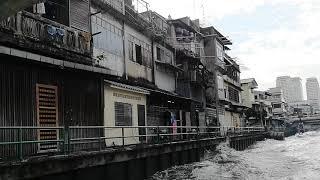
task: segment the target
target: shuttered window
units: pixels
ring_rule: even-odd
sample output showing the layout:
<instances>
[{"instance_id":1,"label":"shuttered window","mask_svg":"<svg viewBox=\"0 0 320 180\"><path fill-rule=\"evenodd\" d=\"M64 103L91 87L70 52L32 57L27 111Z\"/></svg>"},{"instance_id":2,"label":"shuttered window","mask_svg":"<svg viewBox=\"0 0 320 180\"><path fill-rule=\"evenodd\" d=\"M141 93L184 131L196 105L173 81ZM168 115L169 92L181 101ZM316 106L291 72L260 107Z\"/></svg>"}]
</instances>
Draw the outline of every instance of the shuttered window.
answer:
<instances>
[{"instance_id":1,"label":"shuttered window","mask_svg":"<svg viewBox=\"0 0 320 180\"><path fill-rule=\"evenodd\" d=\"M118 126L132 126L132 106L133 105L124 103L116 102L115 102L115 125Z\"/></svg>"},{"instance_id":2,"label":"shuttered window","mask_svg":"<svg viewBox=\"0 0 320 180\"><path fill-rule=\"evenodd\" d=\"M89 32L89 0L70 0L70 23L72 27L85 31Z\"/></svg>"},{"instance_id":3,"label":"shuttered window","mask_svg":"<svg viewBox=\"0 0 320 180\"><path fill-rule=\"evenodd\" d=\"M37 116L38 126L47 128L48 127L57 127L58 125L58 98L57 87L55 86L51 86L47 85L37 84L36 88L37 108ZM52 129L46 130L42 129L38 130L38 140L42 141L46 141L57 140L58 138L58 130L54 129L50 130ZM56 142L50 142L46 143L39 143L38 148L39 152L50 151L57 150L58 147Z\"/></svg>"}]
</instances>

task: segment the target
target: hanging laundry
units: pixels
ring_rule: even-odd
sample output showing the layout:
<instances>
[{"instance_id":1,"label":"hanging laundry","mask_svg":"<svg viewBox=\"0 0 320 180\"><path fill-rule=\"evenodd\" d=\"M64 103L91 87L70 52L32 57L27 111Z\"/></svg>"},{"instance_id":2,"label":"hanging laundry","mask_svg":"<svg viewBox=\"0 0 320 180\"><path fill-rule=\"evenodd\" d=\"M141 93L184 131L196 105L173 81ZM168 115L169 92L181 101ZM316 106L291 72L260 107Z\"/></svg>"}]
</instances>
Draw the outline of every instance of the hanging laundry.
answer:
<instances>
[{"instance_id":1,"label":"hanging laundry","mask_svg":"<svg viewBox=\"0 0 320 180\"><path fill-rule=\"evenodd\" d=\"M42 2L43 3L38 3L33 5L33 13L43 15L41 14L46 14L45 8L45 4Z\"/></svg>"},{"instance_id":2,"label":"hanging laundry","mask_svg":"<svg viewBox=\"0 0 320 180\"><path fill-rule=\"evenodd\" d=\"M175 113L171 112L171 124L173 128L172 129L172 133L175 134L177 133L177 124L176 117Z\"/></svg>"},{"instance_id":3,"label":"hanging laundry","mask_svg":"<svg viewBox=\"0 0 320 180\"><path fill-rule=\"evenodd\" d=\"M63 43L63 41L65 34L65 30L60 28L56 28L56 34L57 40L61 43Z\"/></svg>"},{"instance_id":4,"label":"hanging laundry","mask_svg":"<svg viewBox=\"0 0 320 180\"><path fill-rule=\"evenodd\" d=\"M80 32L80 35L84 38L85 44L86 49L90 49L91 45L90 47L91 42L91 38L92 38L91 34L87 32Z\"/></svg>"},{"instance_id":5,"label":"hanging laundry","mask_svg":"<svg viewBox=\"0 0 320 180\"><path fill-rule=\"evenodd\" d=\"M47 30L48 36L50 40L54 40L56 36L57 30L56 32L56 27L49 25L47 25Z\"/></svg>"}]
</instances>

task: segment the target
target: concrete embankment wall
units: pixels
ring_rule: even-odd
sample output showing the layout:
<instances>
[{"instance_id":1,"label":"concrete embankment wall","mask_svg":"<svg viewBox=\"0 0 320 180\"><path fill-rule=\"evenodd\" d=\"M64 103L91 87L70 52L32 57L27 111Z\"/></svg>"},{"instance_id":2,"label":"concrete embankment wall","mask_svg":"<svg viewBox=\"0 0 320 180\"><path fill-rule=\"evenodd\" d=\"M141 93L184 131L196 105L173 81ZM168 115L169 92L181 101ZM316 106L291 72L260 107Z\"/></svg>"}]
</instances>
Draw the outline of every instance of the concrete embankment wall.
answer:
<instances>
[{"instance_id":1,"label":"concrete embankment wall","mask_svg":"<svg viewBox=\"0 0 320 180\"><path fill-rule=\"evenodd\" d=\"M0 180L4 179L9 180L17 179L54 180L86 180L90 179L95 180L105 179L112 180L136 180L145 179L151 176L158 171L164 170L173 166L186 164L199 161L203 155L205 149L213 149L222 142L228 141L231 147L237 150L243 150L257 141L265 139L266 133L261 134L241 136L235 136L227 138L208 139L204 140L163 144L159 145L149 145L138 147L126 147L121 149L87 153L74 155L49 157L45 158L12 164L0 165Z\"/></svg>"}]
</instances>

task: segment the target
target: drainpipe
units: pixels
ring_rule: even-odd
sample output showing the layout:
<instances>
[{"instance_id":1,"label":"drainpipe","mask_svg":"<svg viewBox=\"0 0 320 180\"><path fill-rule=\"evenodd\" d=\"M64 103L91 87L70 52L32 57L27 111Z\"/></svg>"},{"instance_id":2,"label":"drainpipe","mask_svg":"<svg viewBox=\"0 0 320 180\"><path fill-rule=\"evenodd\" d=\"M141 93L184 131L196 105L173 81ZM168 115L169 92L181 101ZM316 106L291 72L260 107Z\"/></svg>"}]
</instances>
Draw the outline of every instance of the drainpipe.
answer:
<instances>
[{"instance_id":1,"label":"drainpipe","mask_svg":"<svg viewBox=\"0 0 320 180\"><path fill-rule=\"evenodd\" d=\"M125 30L125 23L126 22L122 21L122 27L123 33L122 31L123 46L123 52L124 68L124 76L126 80L128 80L127 69L126 53L126 45Z\"/></svg>"},{"instance_id":2,"label":"drainpipe","mask_svg":"<svg viewBox=\"0 0 320 180\"><path fill-rule=\"evenodd\" d=\"M152 60L151 58L152 64L152 81L154 84L155 85L156 85L155 78L155 67L156 69L155 65L156 67L155 63L154 52L154 38L152 38L151 47L151 52Z\"/></svg>"},{"instance_id":3,"label":"drainpipe","mask_svg":"<svg viewBox=\"0 0 320 180\"><path fill-rule=\"evenodd\" d=\"M217 60L218 62L217 57L218 59L216 49L216 43L215 36L212 36L212 40L214 45L214 51L215 55L214 60L214 69L213 67L214 71L214 74L215 88L216 86L215 91L215 99L216 111L217 117L217 121L220 125L219 116L219 105L220 107L218 90L217 71L218 71L217 64Z\"/></svg>"}]
</instances>

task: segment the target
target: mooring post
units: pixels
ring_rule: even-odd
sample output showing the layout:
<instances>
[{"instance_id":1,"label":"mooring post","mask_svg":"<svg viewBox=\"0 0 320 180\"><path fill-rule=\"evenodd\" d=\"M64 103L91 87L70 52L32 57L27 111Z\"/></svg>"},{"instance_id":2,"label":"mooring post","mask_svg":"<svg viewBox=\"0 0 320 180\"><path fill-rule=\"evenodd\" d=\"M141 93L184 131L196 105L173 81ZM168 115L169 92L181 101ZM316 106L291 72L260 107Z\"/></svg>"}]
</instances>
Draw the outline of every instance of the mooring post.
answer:
<instances>
[{"instance_id":1,"label":"mooring post","mask_svg":"<svg viewBox=\"0 0 320 180\"><path fill-rule=\"evenodd\" d=\"M20 160L23 160L23 152L22 147L23 149L22 145L23 147L22 143L23 139L22 138L22 128L20 127L18 132L19 140L19 155L18 155Z\"/></svg>"}]
</instances>

